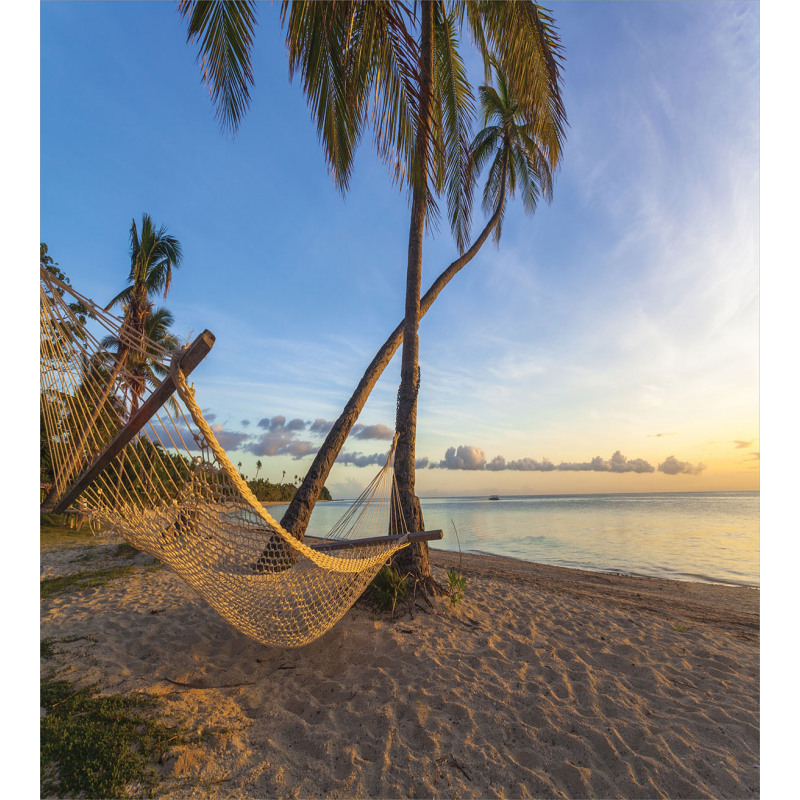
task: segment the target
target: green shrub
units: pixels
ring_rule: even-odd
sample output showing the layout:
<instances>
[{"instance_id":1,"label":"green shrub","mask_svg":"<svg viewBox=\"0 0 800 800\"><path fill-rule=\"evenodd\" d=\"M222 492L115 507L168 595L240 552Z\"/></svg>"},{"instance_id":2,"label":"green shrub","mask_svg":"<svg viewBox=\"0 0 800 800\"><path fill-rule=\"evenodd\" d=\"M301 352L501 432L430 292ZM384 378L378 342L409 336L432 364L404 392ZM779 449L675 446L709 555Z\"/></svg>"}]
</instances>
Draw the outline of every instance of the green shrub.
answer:
<instances>
[{"instance_id":1,"label":"green shrub","mask_svg":"<svg viewBox=\"0 0 800 800\"><path fill-rule=\"evenodd\" d=\"M448 583L448 595L450 599L451 606L454 606L464 598L466 582L466 578L458 573L454 568L450 568L447 573Z\"/></svg>"},{"instance_id":2,"label":"green shrub","mask_svg":"<svg viewBox=\"0 0 800 800\"><path fill-rule=\"evenodd\" d=\"M370 584L369 593L371 599L379 611L389 611L393 613L397 603L405 599L408 594L408 587L405 576L395 569L388 565L384 565Z\"/></svg>"}]
</instances>

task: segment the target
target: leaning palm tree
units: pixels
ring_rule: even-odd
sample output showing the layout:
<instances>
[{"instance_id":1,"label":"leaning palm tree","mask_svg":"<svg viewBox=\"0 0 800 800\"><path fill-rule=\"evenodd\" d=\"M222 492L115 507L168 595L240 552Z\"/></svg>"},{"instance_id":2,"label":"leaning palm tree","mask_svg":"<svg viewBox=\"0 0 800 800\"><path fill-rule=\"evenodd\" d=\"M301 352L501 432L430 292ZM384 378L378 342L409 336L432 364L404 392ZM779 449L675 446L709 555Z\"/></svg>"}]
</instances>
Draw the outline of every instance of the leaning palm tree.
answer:
<instances>
[{"instance_id":1,"label":"leaning palm tree","mask_svg":"<svg viewBox=\"0 0 800 800\"><path fill-rule=\"evenodd\" d=\"M533 123L554 167L558 159L566 120L560 93L560 46L549 14L528 0L503 3L434 0L411 4L383 1L326 3L284 0L282 7L291 76L299 72L335 183L346 192L356 149L365 127L371 123L377 152L388 164L396 182L409 185L411 204L401 376L396 427L401 434L394 461L406 521L413 530L424 527L420 505L415 495L414 458L417 396L419 385L419 339L422 240L427 225L439 216L437 197L445 193L450 224L461 251L466 247L470 225L471 199L468 162L468 131L473 99L459 50L459 32L465 30L482 55L487 76L493 61L506 72L520 99L520 112ZM248 105L252 71L250 59L255 23L255 4L181 0L181 13L189 19L189 40L199 40L204 79L210 84L222 123L235 131ZM402 551L414 571L429 574L426 545Z\"/></svg>"},{"instance_id":2,"label":"leaning palm tree","mask_svg":"<svg viewBox=\"0 0 800 800\"><path fill-rule=\"evenodd\" d=\"M470 163L470 179L475 180L487 163L491 162L483 194L483 208L491 217L470 247L441 273L420 300L420 316L424 316L442 290L456 274L474 258L492 233L496 242L500 239L507 197L513 197L520 190L526 212L534 213L539 199L552 200L554 170L533 126L524 121L517 101L504 74L496 70L496 86L481 86L478 93L483 127L471 144ZM299 537L307 528L311 513L333 465L374 386L403 340L404 325L401 321L376 354L343 411L331 428L322 446L318 451L302 485L291 502L281 521L283 527Z\"/></svg>"}]
</instances>

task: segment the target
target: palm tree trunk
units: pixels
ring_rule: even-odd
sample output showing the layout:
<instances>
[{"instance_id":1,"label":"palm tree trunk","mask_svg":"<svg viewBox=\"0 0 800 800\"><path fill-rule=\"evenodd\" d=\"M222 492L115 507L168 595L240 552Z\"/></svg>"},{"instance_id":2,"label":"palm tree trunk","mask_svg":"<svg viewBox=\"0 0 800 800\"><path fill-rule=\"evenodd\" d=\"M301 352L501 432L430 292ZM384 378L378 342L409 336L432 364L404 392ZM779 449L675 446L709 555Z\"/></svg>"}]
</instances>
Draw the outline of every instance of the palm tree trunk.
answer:
<instances>
[{"instance_id":1,"label":"palm tree trunk","mask_svg":"<svg viewBox=\"0 0 800 800\"><path fill-rule=\"evenodd\" d=\"M357 387L330 431L318 452L304 480L282 518L281 525L298 539L303 539L315 504L337 458L375 385L404 339L404 320L394 330L370 363ZM442 290L457 273L475 257L497 225L502 215L505 201L505 182L503 182L503 190L496 210L481 233L466 252L447 267L437 278L420 301L420 318L425 315Z\"/></svg>"},{"instance_id":2,"label":"palm tree trunk","mask_svg":"<svg viewBox=\"0 0 800 800\"><path fill-rule=\"evenodd\" d=\"M420 58L420 109L415 149L419 173L413 187L408 256L405 311L400 385L397 404L396 431L400 434L395 455L395 471L401 508L409 531L425 530L421 507L415 492L415 454L417 399L420 381L418 328L421 316L420 311L421 278L423 243L428 195L428 161L432 142L433 38L434 3L420 3L421 25ZM427 545L416 543L402 549L393 561L402 572L411 572L424 578L430 576Z\"/></svg>"}]
</instances>

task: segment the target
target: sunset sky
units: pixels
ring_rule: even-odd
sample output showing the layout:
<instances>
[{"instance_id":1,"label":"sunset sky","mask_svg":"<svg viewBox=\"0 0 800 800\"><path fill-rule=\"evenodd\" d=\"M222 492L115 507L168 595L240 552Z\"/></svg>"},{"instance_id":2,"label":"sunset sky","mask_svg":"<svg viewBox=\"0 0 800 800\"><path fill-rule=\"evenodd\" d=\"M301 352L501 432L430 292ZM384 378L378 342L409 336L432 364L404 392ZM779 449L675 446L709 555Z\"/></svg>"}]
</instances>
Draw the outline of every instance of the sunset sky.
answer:
<instances>
[{"instance_id":1,"label":"sunset sky","mask_svg":"<svg viewBox=\"0 0 800 800\"><path fill-rule=\"evenodd\" d=\"M759 489L759 165L760 121L759 4L752 2L547 3L559 28L565 52L564 95L570 127L552 204L527 217L518 199L508 209L499 248L489 243L443 292L421 324L417 492L421 497L441 495L740 490ZM255 47L255 84L251 107L236 138L221 132L175 3L46 3L41 4L40 237L75 287L103 306L124 287L129 269L128 230L146 212L181 240L185 257L166 302L182 340L209 328L217 345L193 377L198 398L232 457L252 477L257 458L272 481L304 474L329 422L335 420L372 357L403 315L409 204L364 136L349 193L343 197L333 187L299 82L290 83L277 4L261 5ZM351 497L369 481L392 436L400 354L381 379L327 484L335 497ZM423 290L458 254L445 223L424 241ZM464 42L476 87L483 78L476 56ZM485 224L477 202L473 231Z\"/></svg>"}]
</instances>

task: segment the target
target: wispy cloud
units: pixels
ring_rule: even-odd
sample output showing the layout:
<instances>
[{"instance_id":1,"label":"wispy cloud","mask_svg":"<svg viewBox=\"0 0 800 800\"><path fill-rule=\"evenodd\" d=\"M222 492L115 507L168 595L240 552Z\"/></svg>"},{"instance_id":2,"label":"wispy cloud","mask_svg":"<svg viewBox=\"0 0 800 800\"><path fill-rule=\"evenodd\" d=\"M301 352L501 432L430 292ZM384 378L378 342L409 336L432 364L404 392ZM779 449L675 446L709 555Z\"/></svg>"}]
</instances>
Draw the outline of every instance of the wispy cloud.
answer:
<instances>
[{"instance_id":1,"label":"wispy cloud","mask_svg":"<svg viewBox=\"0 0 800 800\"><path fill-rule=\"evenodd\" d=\"M349 465L359 467L382 466L386 463L387 453L377 453L369 455L365 455L361 453L341 452L336 460L336 464Z\"/></svg>"}]
</instances>

